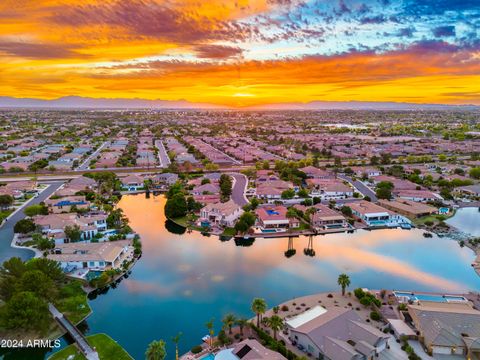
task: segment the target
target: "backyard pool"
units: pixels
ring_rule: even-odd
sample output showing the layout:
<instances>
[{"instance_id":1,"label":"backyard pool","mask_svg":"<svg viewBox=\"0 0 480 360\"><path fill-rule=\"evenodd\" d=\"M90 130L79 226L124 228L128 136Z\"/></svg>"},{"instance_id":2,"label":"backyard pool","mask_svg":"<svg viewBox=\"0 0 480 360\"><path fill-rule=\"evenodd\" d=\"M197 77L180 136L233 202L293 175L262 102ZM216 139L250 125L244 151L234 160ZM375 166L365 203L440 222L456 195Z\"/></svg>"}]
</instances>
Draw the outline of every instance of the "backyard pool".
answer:
<instances>
[{"instance_id":1,"label":"backyard pool","mask_svg":"<svg viewBox=\"0 0 480 360\"><path fill-rule=\"evenodd\" d=\"M433 294L428 294L403 292L399 292L395 291L394 293L397 298L407 298L413 301L420 301L443 302L466 302L467 300L462 296L447 295Z\"/></svg>"},{"instance_id":2,"label":"backyard pool","mask_svg":"<svg viewBox=\"0 0 480 360\"><path fill-rule=\"evenodd\" d=\"M102 271L95 271L91 270L86 274L85 278L89 281L90 281L99 277L102 273Z\"/></svg>"}]
</instances>

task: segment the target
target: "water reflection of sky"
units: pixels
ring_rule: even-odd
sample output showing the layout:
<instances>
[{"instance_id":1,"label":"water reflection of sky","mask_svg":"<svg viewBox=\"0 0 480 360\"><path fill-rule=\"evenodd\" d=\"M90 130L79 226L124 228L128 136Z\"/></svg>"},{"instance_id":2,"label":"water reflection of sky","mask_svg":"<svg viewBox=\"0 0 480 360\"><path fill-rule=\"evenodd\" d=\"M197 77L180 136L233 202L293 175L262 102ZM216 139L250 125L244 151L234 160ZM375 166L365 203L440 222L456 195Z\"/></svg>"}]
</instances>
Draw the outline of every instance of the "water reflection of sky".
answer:
<instances>
[{"instance_id":1,"label":"water reflection of sky","mask_svg":"<svg viewBox=\"0 0 480 360\"><path fill-rule=\"evenodd\" d=\"M353 287L435 290L456 292L480 288L480 280L469 265L475 257L470 250L461 248L452 240L436 238L424 238L421 231L390 230L362 231L351 234L336 234L314 238L315 257L304 256L303 250L308 245L308 238L293 238L296 256L285 258L284 253L288 248L288 238L258 239L249 247L236 246L233 240L222 242L216 237L205 237L196 233L177 235L166 231L163 210L164 200L159 197L147 199L143 196L126 196L121 200L120 205L130 219L132 228L141 235L144 254L129 278L122 281L118 287L91 302L94 312L87 322L92 333L107 332L137 358L142 358L146 346L154 338L168 339L178 331L184 332L183 350L191 348L205 332L204 323L213 316L217 319L217 326L223 314L231 311L244 316L250 316L249 307L252 298L258 296L266 298L270 305L297 296L337 289L336 279L339 273L346 272L351 276Z\"/></svg>"},{"instance_id":2,"label":"water reflection of sky","mask_svg":"<svg viewBox=\"0 0 480 360\"><path fill-rule=\"evenodd\" d=\"M474 236L480 236L480 208L476 207L469 207L467 208L461 208L457 210L456 216L453 217L445 221L449 224L466 233L468 233Z\"/></svg>"}]
</instances>

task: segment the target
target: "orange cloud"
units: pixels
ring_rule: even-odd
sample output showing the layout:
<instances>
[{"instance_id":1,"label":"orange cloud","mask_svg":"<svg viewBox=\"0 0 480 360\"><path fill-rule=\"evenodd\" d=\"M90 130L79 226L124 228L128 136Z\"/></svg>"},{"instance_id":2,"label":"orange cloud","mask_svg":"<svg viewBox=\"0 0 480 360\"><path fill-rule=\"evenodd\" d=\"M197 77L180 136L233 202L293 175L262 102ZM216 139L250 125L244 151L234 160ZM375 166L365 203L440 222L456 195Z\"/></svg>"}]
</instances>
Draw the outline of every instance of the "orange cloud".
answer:
<instances>
[{"instance_id":1,"label":"orange cloud","mask_svg":"<svg viewBox=\"0 0 480 360\"><path fill-rule=\"evenodd\" d=\"M194 102L206 102L229 106L248 106L282 102L305 102L317 100L336 101L403 101L423 103L480 103L480 53L478 47L465 47L448 44L439 40L421 41L408 47L378 53L353 51L340 55L320 56L302 56L265 61L251 60L248 55L254 43L270 35L261 32L260 22L247 21L293 1L226 1L174 0L167 2L156 0L121 1L117 0L89 0L80 2L69 0L5 0L0 3L0 95L21 97L52 98L69 95L176 100L185 99ZM286 29L284 37L303 30ZM273 20L262 18L266 23Z\"/></svg>"}]
</instances>

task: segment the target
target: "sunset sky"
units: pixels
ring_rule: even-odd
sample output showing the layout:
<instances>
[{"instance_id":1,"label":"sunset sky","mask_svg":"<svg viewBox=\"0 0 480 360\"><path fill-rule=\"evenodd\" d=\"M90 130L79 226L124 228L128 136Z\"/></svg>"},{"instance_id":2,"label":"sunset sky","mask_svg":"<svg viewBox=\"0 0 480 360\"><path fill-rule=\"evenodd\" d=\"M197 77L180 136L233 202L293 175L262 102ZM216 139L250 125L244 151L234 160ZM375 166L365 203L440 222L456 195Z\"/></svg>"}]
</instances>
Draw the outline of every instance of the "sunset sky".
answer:
<instances>
[{"instance_id":1,"label":"sunset sky","mask_svg":"<svg viewBox=\"0 0 480 360\"><path fill-rule=\"evenodd\" d=\"M332 101L391 101L423 103L480 104L480 8L478 0L260 0L256 1L182 0L0 0L0 96L26 97L50 99L71 95L91 97L160 99L210 103L235 107L287 102Z\"/></svg>"}]
</instances>

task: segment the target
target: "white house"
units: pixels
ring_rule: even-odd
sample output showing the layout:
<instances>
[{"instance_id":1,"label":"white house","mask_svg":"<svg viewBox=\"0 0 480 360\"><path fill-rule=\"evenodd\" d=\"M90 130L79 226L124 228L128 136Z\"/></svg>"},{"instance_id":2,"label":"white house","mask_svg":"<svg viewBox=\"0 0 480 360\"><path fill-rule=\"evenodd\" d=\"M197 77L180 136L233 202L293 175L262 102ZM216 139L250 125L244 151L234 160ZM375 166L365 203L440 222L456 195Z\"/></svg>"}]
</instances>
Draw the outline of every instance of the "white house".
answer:
<instances>
[{"instance_id":1,"label":"white house","mask_svg":"<svg viewBox=\"0 0 480 360\"><path fill-rule=\"evenodd\" d=\"M91 243L73 243L57 245L53 251L46 257L52 260L59 262L62 269L84 269L105 270L111 268L115 269L120 267L131 249L130 240L121 240L113 242Z\"/></svg>"},{"instance_id":2,"label":"white house","mask_svg":"<svg viewBox=\"0 0 480 360\"><path fill-rule=\"evenodd\" d=\"M202 208L200 212L200 222L206 221L212 224L230 227L233 227L238 219L244 212L241 207L231 200L227 202L223 203L219 202L217 203L209 204Z\"/></svg>"},{"instance_id":3,"label":"white house","mask_svg":"<svg viewBox=\"0 0 480 360\"><path fill-rule=\"evenodd\" d=\"M346 204L352 209L352 213L370 227L395 227L400 226L403 224L411 225L411 221L405 217L401 215L370 202L362 200L362 201Z\"/></svg>"}]
</instances>

